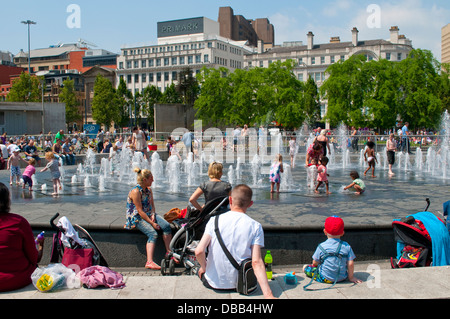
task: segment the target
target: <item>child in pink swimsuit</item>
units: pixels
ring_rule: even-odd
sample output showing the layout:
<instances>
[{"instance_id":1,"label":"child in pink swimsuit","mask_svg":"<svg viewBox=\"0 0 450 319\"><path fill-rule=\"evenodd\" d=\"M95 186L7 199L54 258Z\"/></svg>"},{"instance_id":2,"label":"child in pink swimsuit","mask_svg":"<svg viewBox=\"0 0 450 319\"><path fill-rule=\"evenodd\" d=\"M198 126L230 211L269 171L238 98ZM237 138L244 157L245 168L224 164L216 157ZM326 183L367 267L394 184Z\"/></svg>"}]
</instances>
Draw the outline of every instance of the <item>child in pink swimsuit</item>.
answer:
<instances>
[{"instance_id":1,"label":"child in pink swimsuit","mask_svg":"<svg viewBox=\"0 0 450 319\"><path fill-rule=\"evenodd\" d=\"M23 175L22 174L23 184L23 188L25 188L25 185L28 184L29 186L29 190L32 191L33 182L32 181L32 177L34 173L35 175L36 169L35 170L36 160L33 158L32 158L28 161L29 165L25 168Z\"/></svg>"},{"instance_id":2,"label":"child in pink swimsuit","mask_svg":"<svg viewBox=\"0 0 450 319\"><path fill-rule=\"evenodd\" d=\"M319 165L317 171L318 172L317 179L318 182L315 191L315 193L319 193L318 188L323 184L321 183L325 183L326 187L326 192L327 194L331 194L330 190L329 192L329 187L327 169L326 165L328 164L328 159L326 156L322 156L319 161Z\"/></svg>"}]
</instances>

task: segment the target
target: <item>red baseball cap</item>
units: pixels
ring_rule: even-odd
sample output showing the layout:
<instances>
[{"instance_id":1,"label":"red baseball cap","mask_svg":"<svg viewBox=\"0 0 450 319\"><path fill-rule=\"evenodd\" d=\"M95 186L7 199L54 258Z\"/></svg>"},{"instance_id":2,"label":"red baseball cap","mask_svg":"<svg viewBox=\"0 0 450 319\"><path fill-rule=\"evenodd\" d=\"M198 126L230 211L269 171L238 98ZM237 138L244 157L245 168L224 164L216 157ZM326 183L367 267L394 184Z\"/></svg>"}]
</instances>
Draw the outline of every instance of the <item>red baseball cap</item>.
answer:
<instances>
[{"instance_id":1,"label":"red baseball cap","mask_svg":"<svg viewBox=\"0 0 450 319\"><path fill-rule=\"evenodd\" d=\"M325 230L329 235L336 236L342 235L344 232L344 223L343 219L338 216L333 216L329 217L326 219L324 227L325 227Z\"/></svg>"}]
</instances>

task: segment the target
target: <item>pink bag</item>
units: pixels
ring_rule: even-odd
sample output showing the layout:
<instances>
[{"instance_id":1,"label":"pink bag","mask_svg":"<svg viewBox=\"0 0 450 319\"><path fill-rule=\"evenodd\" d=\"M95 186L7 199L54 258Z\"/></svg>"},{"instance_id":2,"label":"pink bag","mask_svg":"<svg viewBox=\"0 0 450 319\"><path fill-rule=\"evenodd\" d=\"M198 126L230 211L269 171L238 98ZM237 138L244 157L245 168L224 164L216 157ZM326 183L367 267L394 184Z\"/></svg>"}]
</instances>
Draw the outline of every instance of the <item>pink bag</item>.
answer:
<instances>
[{"instance_id":1,"label":"pink bag","mask_svg":"<svg viewBox=\"0 0 450 319\"><path fill-rule=\"evenodd\" d=\"M93 249L89 248L90 249L85 249L81 248L77 249L65 248L61 263L65 266L72 269L77 273L82 270L93 265L93 256L94 254Z\"/></svg>"}]
</instances>

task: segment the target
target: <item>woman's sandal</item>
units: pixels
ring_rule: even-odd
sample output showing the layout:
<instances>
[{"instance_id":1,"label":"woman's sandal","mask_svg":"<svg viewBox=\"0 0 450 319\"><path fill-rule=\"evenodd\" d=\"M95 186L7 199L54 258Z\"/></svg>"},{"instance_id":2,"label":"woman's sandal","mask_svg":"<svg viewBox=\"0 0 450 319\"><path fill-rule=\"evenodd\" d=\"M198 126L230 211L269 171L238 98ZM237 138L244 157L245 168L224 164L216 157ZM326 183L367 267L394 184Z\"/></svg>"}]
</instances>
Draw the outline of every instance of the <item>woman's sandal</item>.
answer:
<instances>
[{"instance_id":1,"label":"woman's sandal","mask_svg":"<svg viewBox=\"0 0 450 319\"><path fill-rule=\"evenodd\" d=\"M160 270L161 268L161 267L152 261L153 262L146 262L145 267L145 268L155 270Z\"/></svg>"}]
</instances>

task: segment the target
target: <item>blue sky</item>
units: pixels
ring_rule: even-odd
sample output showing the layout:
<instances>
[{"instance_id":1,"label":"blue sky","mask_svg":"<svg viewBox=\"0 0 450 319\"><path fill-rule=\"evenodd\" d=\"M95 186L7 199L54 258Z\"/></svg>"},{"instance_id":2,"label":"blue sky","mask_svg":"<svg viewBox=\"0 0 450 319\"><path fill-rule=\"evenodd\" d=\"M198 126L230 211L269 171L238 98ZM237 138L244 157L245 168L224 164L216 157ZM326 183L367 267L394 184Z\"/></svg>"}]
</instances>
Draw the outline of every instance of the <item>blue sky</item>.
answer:
<instances>
[{"instance_id":1,"label":"blue sky","mask_svg":"<svg viewBox=\"0 0 450 319\"><path fill-rule=\"evenodd\" d=\"M38 22L31 29L31 49L37 49L60 43L75 43L80 37L110 51L118 53L123 45L156 44L156 23L162 21L203 16L217 21L219 6L231 6L236 14L242 15L248 19L268 18L275 27L276 44L280 44L284 41L306 41L306 34L311 30L315 35L315 43L325 43L333 36L340 36L341 41L351 41L351 28L357 26L360 40L379 39L389 39L389 27L396 25L405 36L413 41L413 47L431 50L439 61L441 54L441 28L450 22L450 0L399 0L395 1L375 0L321 0L317 1L289 0L245 0L235 1L193 0L189 1L173 0L166 1L142 0L119 1L115 0L27 0L11 1L1 0L0 25L0 49L17 54L21 48L27 52L27 27L19 22L28 19ZM66 21L73 12L66 12L70 4L76 4L80 9L80 28L69 28ZM368 11L373 3L379 11Z\"/></svg>"}]
</instances>

